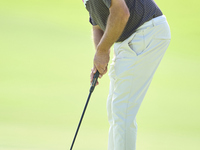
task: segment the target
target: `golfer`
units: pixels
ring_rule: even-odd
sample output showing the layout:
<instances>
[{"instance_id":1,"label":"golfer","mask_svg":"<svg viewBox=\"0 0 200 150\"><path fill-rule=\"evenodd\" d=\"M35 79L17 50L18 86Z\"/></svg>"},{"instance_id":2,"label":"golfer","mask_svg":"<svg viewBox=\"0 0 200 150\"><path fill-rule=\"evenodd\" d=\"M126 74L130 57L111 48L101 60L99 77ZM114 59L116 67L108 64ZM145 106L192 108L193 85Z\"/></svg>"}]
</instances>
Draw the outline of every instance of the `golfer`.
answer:
<instances>
[{"instance_id":1,"label":"golfer","mask_svg":"<svg viewBox=\"0 0 200 150\"><path fill-rule=\"evenodd\" d=\"M136 116L157 68L170 42L171 36L170 29L165 16L153 0L83 0L84 4L90 15L90 22L93 26L93 36L96 52L94 58L94 65L90 76L92 81L95 72L98 70L100 73L100 79L107 71L107 67L110 57L110 48L114 43L114 53L115 55L109 71L110 83L110 88L107 102L108 118L110 125L109 133L108 150L136 150L136 141L137 129Z\"/></svg>"}]
</instances>

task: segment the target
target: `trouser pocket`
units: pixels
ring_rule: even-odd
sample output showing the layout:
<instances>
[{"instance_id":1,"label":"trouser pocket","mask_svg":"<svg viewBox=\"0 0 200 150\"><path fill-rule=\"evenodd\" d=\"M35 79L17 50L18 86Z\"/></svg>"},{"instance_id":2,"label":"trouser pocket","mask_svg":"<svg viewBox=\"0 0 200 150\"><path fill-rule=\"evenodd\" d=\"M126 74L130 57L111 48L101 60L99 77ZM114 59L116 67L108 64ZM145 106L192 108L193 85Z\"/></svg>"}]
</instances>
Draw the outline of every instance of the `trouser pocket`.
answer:
<instances>
[{"instance_id":1,"label":"trouser pocket","mask_svg":"<svg viewBox=\"0 0 200 150\"><path fill-rule=\"evenodd\" d=\"M141 31L137 31L135 34L135 35L128 44L131 50L137 54L135 55L140 55L145 49L145 41L144 34L144 30L139 30Z\"/></svg>"}]
</instances>

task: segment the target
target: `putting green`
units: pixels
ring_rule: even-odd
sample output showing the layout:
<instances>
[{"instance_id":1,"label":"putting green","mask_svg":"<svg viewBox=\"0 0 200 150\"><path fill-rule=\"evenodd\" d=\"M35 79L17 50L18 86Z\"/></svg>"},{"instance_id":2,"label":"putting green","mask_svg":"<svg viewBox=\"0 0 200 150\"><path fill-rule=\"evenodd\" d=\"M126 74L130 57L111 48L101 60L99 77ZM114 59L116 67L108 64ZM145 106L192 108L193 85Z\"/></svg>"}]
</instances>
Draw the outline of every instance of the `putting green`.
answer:
<instances>
[{"instance_id":1,"label":"putting green","mask_svg":"<svg viewBox=\"0 0 200 150\"><path fill-rule=\"evenodd\" d=\"M52 0L31 0L27 1L23 0L8 0L0 2L0 104L0 150L60 150L69 149L78 123L89 92L89 76L94 52L91 37L91 26L88 22L88 14L80 0L67 1L61 0L56 1ZM167 1L157 0L156 1L167 17L172 31L172 40L170 46L157 71L137 117L138 127L138 137L137 144L138 150L200 150L200 126L199 111L200 99L199 93L200 87L200 59L199 42L200 30L198 26L200 22L199 16L200 12L199 8L200 2L196 0L188 2L179 0L175 1L171 0ZM105 150L107 147L108 125L106 113L106 100L108 92L109 80L106 74L100 81L100 85L96 87L89 104L75 144L73 149L82 150Z\"/></svg>"}]
</instances>

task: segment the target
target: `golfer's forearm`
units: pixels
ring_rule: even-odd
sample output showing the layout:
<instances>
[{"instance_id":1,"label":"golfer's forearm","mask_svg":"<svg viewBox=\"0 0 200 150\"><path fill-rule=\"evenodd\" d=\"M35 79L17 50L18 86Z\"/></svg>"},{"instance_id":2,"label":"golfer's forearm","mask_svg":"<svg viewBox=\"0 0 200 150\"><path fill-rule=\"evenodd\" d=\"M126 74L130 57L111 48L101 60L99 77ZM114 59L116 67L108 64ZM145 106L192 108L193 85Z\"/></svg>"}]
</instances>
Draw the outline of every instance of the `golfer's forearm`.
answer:
<instances>
[{"instance_id":1,"label":"golfer's forearm","mask_svg":"<svg viewBox=\"0 0 200 150\"><path fill-rule=\"evenodd\" d=\"M126 9L121 9L121 11L116 9L111 9L110 12L110 14L108 18L106 29L102 38L97 47L97 50L101 50L101 51L105 50L109 50L112 45L116 42L122 33L128 21L130 15L128 10Z\"/></svg>"},{"instance_id":2,"label":"golfer's forearm","mask_svg":"<svg viewBox=\"0 0 200 150\"><path fill-rule=\"evenodd\" d=\"M95 47L96 51L97 50L97 46L99 43L104 33L104 31L97 25L95 26L93 26L93 39Z\"/></svg>"}]
</instances>

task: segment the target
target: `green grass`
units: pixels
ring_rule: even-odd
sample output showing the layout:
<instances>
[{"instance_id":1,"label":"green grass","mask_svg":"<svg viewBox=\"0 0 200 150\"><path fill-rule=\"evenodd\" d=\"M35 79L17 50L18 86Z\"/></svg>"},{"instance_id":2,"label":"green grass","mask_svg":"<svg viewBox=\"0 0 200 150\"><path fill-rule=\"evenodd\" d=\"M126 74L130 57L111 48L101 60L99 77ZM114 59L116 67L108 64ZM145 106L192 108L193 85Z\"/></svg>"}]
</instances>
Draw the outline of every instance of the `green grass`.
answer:
<instances>
[{"instance_id":1,"label":"green grass","mask_svg":"<svg viewBox=\"0 0 200 150\"><path fill-rule=\"evenodd\" d=\"M32 0L27 1L23 0L16 1L10 0L0 2L0 104L0 150L60 150L69 149L78 123L89 92L89 76L94 53L93 46L91 39L91 26L88 22L88 14L81 1L74 1ZM200 74L200 53L198 44L200 35L200 30L198 26L200 22L199 16L200 14L199 6L200 2L196 0L190 1L190 8L187 2L170 0L170 1L155 0L159 5L167 17L172 31L172 40L169 48L161 64L158 69L140 110L137 119L139 128L137 144L138 150L199 150L200 130L199 108L200 102L200 82L199 78ZM107 147L108 125L106 113L106 100L108 92L109 80L107 74L100 80L100 84L95 90L92 96L75 144L74 149L81 150L105 150Z\"/></svg>"}]
</instances>

